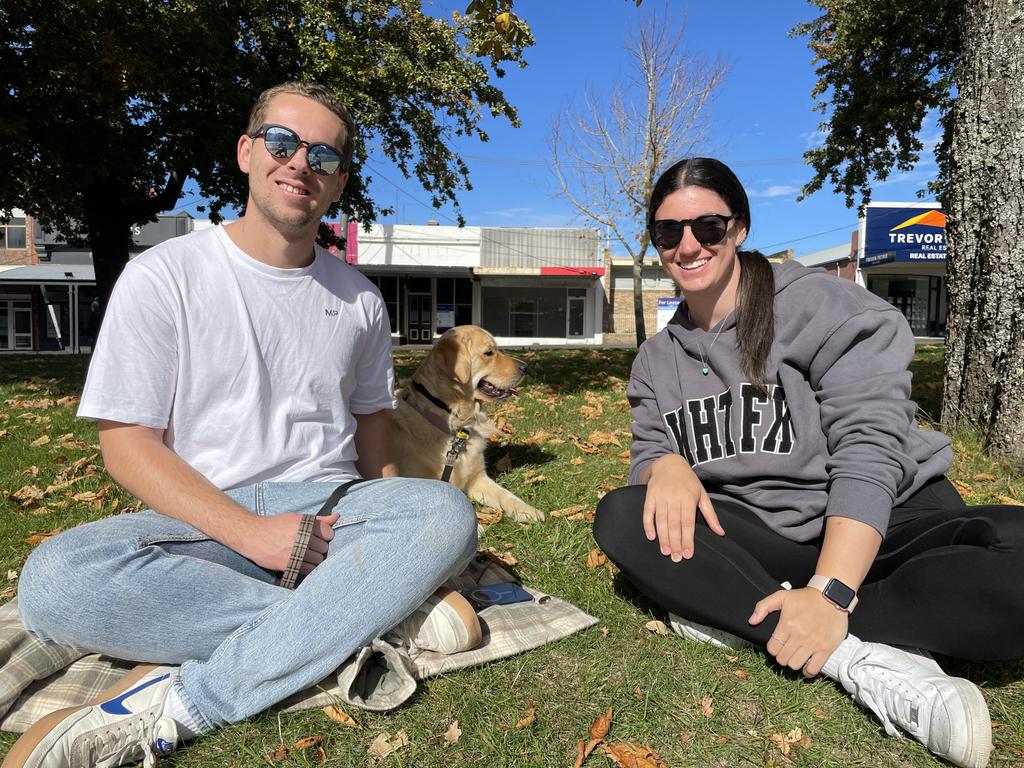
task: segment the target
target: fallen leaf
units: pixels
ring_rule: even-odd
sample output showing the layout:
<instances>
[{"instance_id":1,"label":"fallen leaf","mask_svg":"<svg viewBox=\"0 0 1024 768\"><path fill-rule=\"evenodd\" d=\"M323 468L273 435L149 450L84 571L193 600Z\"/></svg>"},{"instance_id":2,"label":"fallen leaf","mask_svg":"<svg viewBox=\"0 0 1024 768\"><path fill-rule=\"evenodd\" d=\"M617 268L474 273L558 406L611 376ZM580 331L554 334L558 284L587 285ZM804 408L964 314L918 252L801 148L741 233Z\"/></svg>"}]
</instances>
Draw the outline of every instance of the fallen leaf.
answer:
<instances>
[{"instance_id":1,"label":"fallen leaf","mask_svg":"<svg viewBox=\"0 0 1024 768\"><path fill-rule=\"evenodd\" d=\"M613 434L601 431L593 431L587 438L588 442L596 446L607 445L614 445L621 448L622 446L617 437Z\"/></svg>"},{"instance_id":2,"label":"fallen leaf","mask_svg":"<svg viewBox=\"0 0 1024 768\"><path fill-rule=\"evenodd\" d=\"M735 670L733 673L736 677L743 680L747 680L749 677L749 673L744 670Z\"/></svg>"},{"instance_id":3,"label":"fallen leaf","mask_svg":"<svg viewBox=\"0 0 1024 768\"><path fill-rule=\"evenodd\" d=\"M502 519L502 510L489 507L476 510L476 517L479 524L484 525L489 525L497 522Z\"/></svg>"},{"instance_id":4,"label":"fallen leaf","mask_svg":"<svg viewBox=\"0 0 1024 768\"><path fill-rule=\"evenodd\" d=\"M695 734L691 731L684 731L680 736L680 740L685 744L691 742Z\"/></svg>"},{"instance_id":5,"label":"fallen leaf","mask_svg":"<svg viewBox=\"0 0 1024 768\"><path fill-rule=\"evenodd\" d=\"M327 754L322 746L317 746L316 753L317 761L320 763L327 763Z\"/></svg>"},{"instance_id":6,"label":"fallen leaf","mask_svg":"<svg viewBox=\"0 0 1024 768\"><path fill-rule=\"evenodd\" d=\"M548 517L558 517L571 515L583 511L587 508L586 505L580 504L561 509L548 512Z\"/></svg>"},{"instance_id":7,"label":"fallen leaf","mask_svg":"<svg viewBox=\"0 0 1024 768\"><path fill-rule=\"evenodd\" d=\"M829 715L823 710L819 708L814 708L810 711L815 718L823 720L828 719Z\"/></svg>"},{"instance_id":8,"label":"fallen leaf","mask_svg":"<svg viewBox=\"0 0 1024 768\"><path fill-rule=\"evenodd\" d=\"M710 719L712 717L714 709L712 696L704 696L700 702L700 706L701 712L706 719Z\"/></svg>"},{"instance_id":9,"label":"fallen leaf","mask_svg":"<svg viewBox=\"0 0 1024 768\"><path fill-rule=\"evenodd\" d=\"M351 728L361 730L362 726L343 710L336 706L328 706L323 708L323 712L333 721Z\"/></svg>"},{"instance_id":10,"label":"fallen leaf","mask_svg":"<svg viewBox=\"0 0 1024 768\"><path fill-rule=\"evenodd\" d=\"M45 491L34 485L25 485L13 493L12 496L14 499L22 501L40 499L45 495Z\"/></svg>"},{"instance_id":11,"label":"fallen leaf","mask_svg":"<svg viewBox=\"0 0 1024 768\"><path fill-rule=\"evenodd\" d=\"M40 471L38 467L33 465L20 473L23 475L27 475L32 477L36 477L39 475Z\"/></svg>"},{"instance_id":12,"label":"fallen leaf","mask_svg":"<svg viewBox=\"0 0 1024 768\"><path fill-rule=\"evenodd\" d=\"M461 736L462 732L457 720L454 720L449 726L444 735L444 739L447 744L452 745L456 744Z\"/></svg>"},{"instance_id":13,"label":"fallen leaf","mask_svg":"<svg viewBox=\"0 0 1024 768\"><path fill-rule=\"evenodd\" d=\"M637 686L635 690L635 697L638 702L642 702L644 699L644 694L640 687L641 686Z\"/></svg>"},{"instance_id":14,"label":"fallen leaf","mask_svg":"<svg viewBox=\"0 0 1024 768\"><path fill-rule=\"evenodd\" d=\"M629 459L631 455L631 451L627 449L615 455L619 458L622 458Z\"/></svg>"},{"instance_id":15,"label":"fallen leaf","mask_svg":"<svg viewBox=\"0 0 1024 768\"><path fill-rule=\"evenodd\" d=\"M990 473L979 473L974 475L973 479L979 481L994 481L997 479L996 476Z\"/></svg>"},{"instance_id":16,"label":"fallen leaf","mask_svg":"<svg viewBox=\"0 0 1024 768\"><path fill-rule=\"evenodd\" d=\"M586 563L586 569L594 569L608 562L607 556L598 548L594 548L589 552Z\"/></svg>"},{"instance_id":17,"label":"fallen leaf","mask_svg":"<svg viewBox=\"0 0 1024 768\"><path fill-rule=\"evenodd\" d=\"M613 711L609 706L605 713L598 716L593 722L588 732L590 739L597 741L603 740L607 735L611 727Z\"/></svg>"},{"instance_id":18,"label":"fallen leaf","mask_svg":"<svg viewBox=\"0 0 1024 768\"><path fill-rule=\"evenodd\" d=\"M578 743L577 756L576 762L574 764L574 768L581 768L587 756L585 741L580 740Z\"/></svg>"},{"instance_id":19,"label":"fallen leaf","mask_svg":"<svg viewBox=\"0 0 1024 768\"><path fill-rule=\"evenodd\" d=\"M51 531L31 535L20 540L24 543L31 544L38 544L61 532L62 528L56 528Z\"/></svg>"},{"instance_id":20,"label":"fallen leaf","mask_svg":"<svg viewBox=\"0 0 1024 768\"><path fill-rule=\"evenodd\" d=\"M0 429L0 439L6 438L9 434L9 430L7 429Z\"/></svg>"},{"instance_id":21,"label":"fallen leaf","mask_svg":"<svg viewBox=\"0 0 1024 768\"><path fill-rule=\"evenodd\" d=\"M601 482L596 486L600 489L608 491L614 490L619 487L617 484L606 482Z\"/></svg>"},{"instance_id":22,"label":"fallen leaf","mask_svg":"<svg viewBox=\"0 0 1024 768\"><path fill-rule=\"evenodd\" d=\"M651 620L644 625L647 630L655 634L664 636L668 634L669 630L665 623L659 620Z\"/></svg>"},{"instance_id":23,"label":"fallen leaf","mask_svg":"<svg viewBox=\"0 0 1024 768\"><path fill-rule=\"evenodd\" d=\"M1017 499L1009 496L1001 495L996 495L996 498L1003 502L1004 504L1018 506L1024 506L1024 503Z\"/></svg>"},{"instance_id":24,"label":"fallen leaf","mask_svg":"<svg viewBox=\"0 0 1024 768\"><path fill-rule=\"evenodd\" d=\"M29 446L36 447L40 447L45 445L50 442L50 436L44 435L39 438L31 442Z\"/></svg>"},{"instance_id":25,"label":"fallen leaf","mask_svg":"<svg viewBox=\"0 0 1024 768\"><path fill-rule=\"evenodd\" d=\"M512 555L511 551L507 551L499 553L494 547L487 547L478 552L486 558L506 566L515 566L519 561Z\"/></svg>"},{"instance_id":26,"label":"fallen leaf","mask_svg":"<svg viewBox=\"0 0 1024 768\"><path fill-rule=\"evenodd\" d=\"M527 707L522 718L518 721L516 723L514 727L517 730L522 730L532 725L535 720L535 707L531 702Z\"/></svg>"},{"instance_id":27,"label":"fallen leaf","mask_svg":"<svg viewBox=\"0 0 1024 768\"><path fill-rule=\"evenodd\" d=\"M609 635L610 631L608 627L602 627L601 629L601 633L606 639Z\"/></svg>"},{"instance_id":28,"label":"fallen leaf","mask_svg":"<svg viewBox=\"0 0 1024 768\"><path fill-rule=\"evenodd\" d=\"M293 745L291 749L298 750L304 750L321 743L323 740L323 735L317 735L297 740Z\"/></svg>"},{"instance_id":29,"label":"fallen leaf","mask_svg":"<svg viewBox=\"0 0 1024 768\"><path fill-rule=\"evenodd\" d=\"M268 759L273 762L277 762L283 760L289 756L289 750L285 745L281 744L269 755Z\"/></svg>"},{"instance_id":30,"label":"fallen leaf","mask_svg":"<svg viewBox=\"0 0 1024 768\"><path fill-rule=\"evenodd\" d=\"M60 398L56 401L57 405L64 407L68 407L74 405L78 403L80 399L78 396L67 396Z\"/></svg>"},{"instance_id":31,"label":"fallen leaf","mask_svg":"<svg viewBox=\"0 0 1024 768\"><path fill-rule=\"evenodd\" d=\"M9 569L7 572L7 580L12 581L17 579L19 574L18 571Z\"/></svg>"},{"instance_id":32,"label":"fallen leaf","mask_svg":"<svg viewBox=\"0 0 1024 768\"><path fill-rule=\"evenodd\" d=\"M614 742L610 744L602 744L601 749L606 755L613 759L620 768L667 768L667 765L656 752L646 745L638 745L627 742Z\"/></svg>"},{"instance_id":33,"label":"fallen leaf","mask_svg":"<svg viewBox=\"0 0 1024 768\"><path fill-rule=\"evenodd\" d=\"M536 484L545 481L546 477L543 475L537 475L530 477L526 478L525 481L528 484Z\"/></svg>"},{"instance_id":34,"label":"fallen leaf","mask_svg":"<svg viewBox=\"0 0 1024 768\"><path fill-rule=\"evenodd\" d=\"M0 599L5 601L13 597L16 593L16 587L12 586L4 589L0 591Z\"/></svg>"},{"instance_id":35,"label":"fallen leaf","mask_svg":"<svg viewBox=\"0 0 1024 768\"><path fill-rule=\"evenodd\" d=\"M570 464L575 465L573 466L578 466L582 464L586 461L583 457L576 457L570 460Z\"/></svg>"},{"instance_id":36,"label":"fallen leaf","mask_svg":"<svg viewBox=\"0 0 1024 768\"><path fill-rule=\"evenodd\" d=\"M527 445L543 445L548 442L554 436L544 430L538 430L522 442Z\"/></svg>"},{"instance_id":37,"label":"fallen leaf","mask_svg":"<svg viewBox=\"0 0 1024 768\"><path fill-rule=\"evenodd\" d=\"M599 453L599 448L574 436L570 436L569 441L583 452L589 454L594 454Z\"/></svg>"},{"instance_id":38,"label":"fallen leaf","mask_svg":"<svg viewBox=\"0 0 1024 768\"><path fill-rule=\"evenodd\" d=\"M368 754L375 760L381 760L410 743L405 730L401 730L392 737L386 732L380 734L372 741L368 750Z\"/></svg>"},{"instance_id":39,"label":"fallen leaf","mask_svg":"<svg viewBox=\"0 0 1024 768\"><path fill-rule=\"evenodd\" d=\"M584 405L579 408L579 413L583 419L593 419L603 414L603 408Z\"/></svg>"}]
</instances>

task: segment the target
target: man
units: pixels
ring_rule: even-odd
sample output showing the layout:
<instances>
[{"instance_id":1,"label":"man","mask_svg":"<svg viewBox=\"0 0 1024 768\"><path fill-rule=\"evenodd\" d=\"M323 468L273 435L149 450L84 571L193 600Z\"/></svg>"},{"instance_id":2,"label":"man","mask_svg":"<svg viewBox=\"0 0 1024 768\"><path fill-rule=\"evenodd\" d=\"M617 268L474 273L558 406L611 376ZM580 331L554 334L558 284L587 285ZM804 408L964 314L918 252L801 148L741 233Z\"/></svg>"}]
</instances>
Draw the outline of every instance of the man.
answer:
<instances>
[{"instance_id":1,"label":"man","mask_svg":"<svg viewBox=\"0 0 1024 768\"><path fill-rule=\"evenodd\" d=\"M286 83L262 94L237 145L237 162L250 181L246 215L232 224L178 238L148 251L127 266L109 303L78 414L99 421L101 449L109 474L152 509L102 520L65 532L36 549L23 570L18 601L27 629L57 643L127 659L181 666L138 669L109 692L105 703L55 713L33 727L12 749L3 766L114 766L146 759L224 724L241 720L326 677L358 648L395 627L399 638L451 652L479 638L477 620L458 594L432 591L466 565L475 550L475 516L466 498L443 482L395 478L388 409L394 408L389 321L378 291L353 268L314 245L320 218L344 190L353 145L353 121L331 92L314 84ZM275 583L289 562L305 578L293 592ZM331 511L332 492L360 476Z\"/></svg>"}]
</instances>

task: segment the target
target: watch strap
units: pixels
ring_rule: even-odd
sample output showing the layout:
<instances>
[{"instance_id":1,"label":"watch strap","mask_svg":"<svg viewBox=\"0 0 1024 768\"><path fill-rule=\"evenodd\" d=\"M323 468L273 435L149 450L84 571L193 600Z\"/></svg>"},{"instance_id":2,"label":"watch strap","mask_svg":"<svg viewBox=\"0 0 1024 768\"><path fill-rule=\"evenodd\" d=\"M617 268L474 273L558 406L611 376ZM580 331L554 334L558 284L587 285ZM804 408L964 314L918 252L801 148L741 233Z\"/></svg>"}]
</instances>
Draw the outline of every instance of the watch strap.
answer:
<instances>
[{"instance_id":1,"label":"watch strap","mask_svg":"<svg viewBox=\"0 0 1024 768\"><path fill-rule=\"evenodd\" d=\"M807 582L807 587L815 589L821 592L826 599L833 603L836 607L851 614L859 601L855 591L847 585L837 579L822 575L816 574ZM833 582L845 591L852 593L852 597L847 605L844 605L836 599L832 589Z\"/></svg>"}]
</instances>

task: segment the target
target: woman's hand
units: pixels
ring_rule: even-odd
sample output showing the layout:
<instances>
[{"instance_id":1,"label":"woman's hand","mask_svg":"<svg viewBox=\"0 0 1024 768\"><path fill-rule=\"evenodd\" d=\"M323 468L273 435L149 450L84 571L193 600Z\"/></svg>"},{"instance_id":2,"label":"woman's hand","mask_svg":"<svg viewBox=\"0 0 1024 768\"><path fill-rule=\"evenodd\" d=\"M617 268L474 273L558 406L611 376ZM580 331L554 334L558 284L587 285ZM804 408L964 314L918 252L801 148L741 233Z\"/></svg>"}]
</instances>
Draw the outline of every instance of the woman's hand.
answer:
<instances>
[{"instance_id":1,"label":"woman's hand","mask_svg":"<svg viewBox=\"0 0 1024 768\"><path fill-rule=\"evenodd\" d=\"M675 454L666 454L651 464L643 513L643 523L646 536L651 542L657 537L662 555L670 555L674 562L691 558L693 554L696 512L699 508L710 529L720 536L725 535L707 493L692 469L682 456Z\"/></svg>"},{"instance_id":2,"label":"woman's hand","mask_svg":"<svg viewBox=\"0 0 1024 768\"><path fill-rule=\"evenodd\" d=\"M759 624L772 612L781 611L779 621L766 647L768 651L780 665L803 671L804 676L812 677L818 674L825 662L847 635L849 614L839 609L824 597L821 592L812 588L803 588L792 590L780 590L758 602L748 622L753 625Z\"/></svg>"}]
</instances>

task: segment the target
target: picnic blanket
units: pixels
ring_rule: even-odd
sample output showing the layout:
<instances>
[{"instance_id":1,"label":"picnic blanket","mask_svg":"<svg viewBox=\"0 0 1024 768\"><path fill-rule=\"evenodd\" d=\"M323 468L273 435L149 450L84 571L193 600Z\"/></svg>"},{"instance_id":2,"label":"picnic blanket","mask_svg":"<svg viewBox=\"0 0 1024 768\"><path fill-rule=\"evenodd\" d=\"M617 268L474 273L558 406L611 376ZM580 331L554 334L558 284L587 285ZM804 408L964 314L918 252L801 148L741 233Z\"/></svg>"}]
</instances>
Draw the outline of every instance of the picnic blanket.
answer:
<instances>
[{"instance_id":1,"label":"picnic blanket","mask_svg":"<svg viewBox=\"0 0 1024 768\"><path fill-rule=\"evenodd\" d=\"M396 707L413 694L419 679L500 659L553 642L597 623L596 619L565 601L526 587L534 599L528 602L489 606L478 613L483 630L483 641L473 650L447 655L395 646L378 639L357 651L337 672L323 681L286 699L276 707L285 711L323 707L341 701L361 708L382 711ZM15 600L0 606L0 730L22 733L47 713L89 701L114 683L136 663L94 654L84 655L79 651L32 637L23 627ZM480 585L517 581L511 574L487 556L479 554L464 571L446 584L465 593Z\"/></svg>"}]
</instances>

